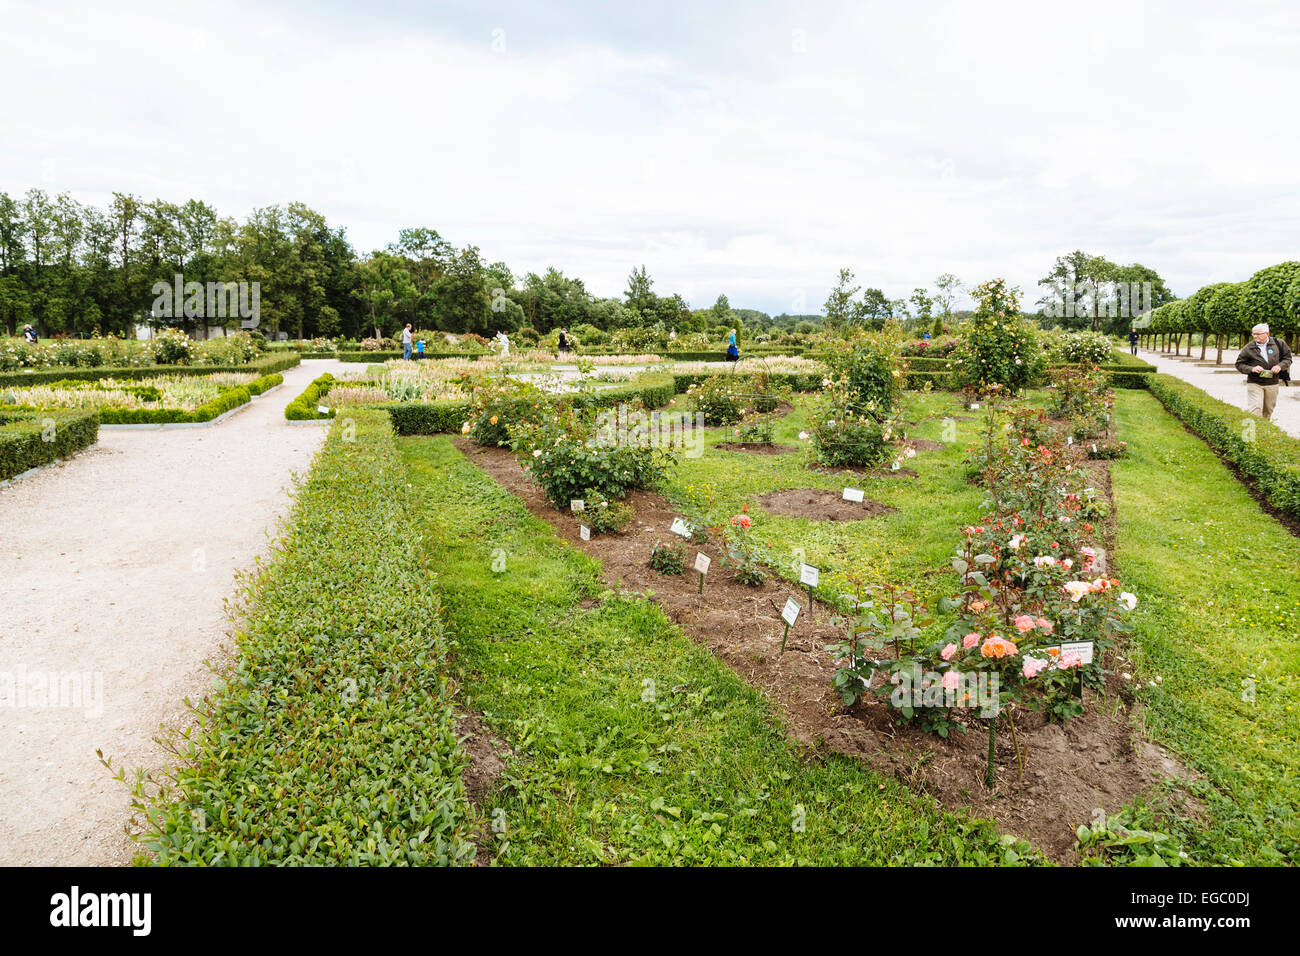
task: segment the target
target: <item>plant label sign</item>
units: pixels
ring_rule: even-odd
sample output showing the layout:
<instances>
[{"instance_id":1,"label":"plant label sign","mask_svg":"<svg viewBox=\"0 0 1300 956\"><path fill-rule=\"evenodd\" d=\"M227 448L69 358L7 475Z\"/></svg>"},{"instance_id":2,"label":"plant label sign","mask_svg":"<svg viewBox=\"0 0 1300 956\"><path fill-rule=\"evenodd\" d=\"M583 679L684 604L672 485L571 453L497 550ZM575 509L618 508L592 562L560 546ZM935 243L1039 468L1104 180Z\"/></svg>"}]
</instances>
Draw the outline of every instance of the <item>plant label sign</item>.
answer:
<instances>
[{"instance_id":1,"label":"plant label sign","mask_svg":"<svg viewBox=\"0 0 1300 956\"><path fill-rule=\"evenodd\" d=\"M860 489L845 487L843 491L843 500L852 502L861 503L864 501L864 491Z\"/></svg>"},{"instance_id":2,"label":"plant label sign","mask_svg":"<svg viewBox=\"0 0 1300 956\"><path fill-rule=\"evenodd\" d=\"M1072 445L1073 443L1073 436L1067 436L1067 445Z\"/></svg>"},{"instance_id":3,"label":"plant label sign","mask_svg":"<svg viewBox=\"0 0 1300 956\"><path fill-rule=\"evenodd\" d=\"M678 517L673 520L670 530L673 533L688 539L692 533L691 528L682 518Z\"/></svg>"},{"instance_id":4,"label":"plant label sign","mask_svg":"<svg viewBox=\"0 0 1300 956\"><path fill-rule=\"evenodd\" d=\"M1090 664L1093 662L1094 648L1094 642L1090 641L1083 641L1079 642L1066 642L1061 644L1060 648L1062 656L1066 654L1077 654L1082 664Z\"/></svg>"},{"instance_id":5,"label":"plant label sign","mask_svg":"<svg viewBox=\"0 0 1300 956\"><path fill-rule=\"evenodd\" d=\"M978 410L980 408L980 404L978 403L973 403L970 405L970 409L974 410Z\"/></svg>"},{"instance_id":6,"label":"plant label sign","mask_svg":"<svg viewBox=\"0 0 1300 956\"><path fill-rule=\"evenodd\" d=\"M701 574L707 574L712 560L702 552L697 552L694 567Z\"/></svg>"},{"instance_id":7,"label":"plant label sign","mask_svg":"<svg viewBox=\"0 0 1300 956\"><path fill-rule=\"evenodd\" d=\"M318 405L317 410L318 414L328 414L329 410L328 406Z\"/></svg>"},{"instance_id":8,"label":"plant label sign","mask_svg":"<svg viewBox=\"0 0 1300 956\"><path fill-rule=\"evenodd\" d=\"M589 527L584 524L580 524L580 538L584 541L589 541L591 536Z\"/></svg>"},{"instance_id":9,"label":"plant label sign","mask_svg":"<svg viewBox=\"0 0 1300 956\"><path fill-rule=\"evenodd\" d=\"M585 502L581 499L573 499L570 504L571 512L575 513L585 511Z\"/></svg>"},{"instance_id":10,"label":"plant label sign","mask_svg":"<svg viewBox=\"0 0 1300 956\"><path fill-rule=\"evenodd\" d=\"M787 599L781 614L782 619L790 626L794 624L800 612L800 606L792 597Z\"/></svg>"},{"instance_id":11,"label":"plant label sign","mask_svg":"<svg viewBox=\"0 0 1300 956\"><path fill-rule=\"evenodd\" d=\"M800 575L800 583L811 588L817 587L819 583L819 569L813 566L805 564L801 564Z\"/></svg>"}]
</instances>

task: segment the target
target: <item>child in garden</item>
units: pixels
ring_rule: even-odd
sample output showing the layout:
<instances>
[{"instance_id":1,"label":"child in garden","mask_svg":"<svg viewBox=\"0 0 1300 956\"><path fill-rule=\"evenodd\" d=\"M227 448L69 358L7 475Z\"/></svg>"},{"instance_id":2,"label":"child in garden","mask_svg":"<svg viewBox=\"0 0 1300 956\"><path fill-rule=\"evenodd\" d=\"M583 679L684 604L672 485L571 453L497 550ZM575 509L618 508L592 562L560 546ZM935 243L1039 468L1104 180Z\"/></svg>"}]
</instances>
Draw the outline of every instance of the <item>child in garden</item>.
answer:
<instances>
[{"instance_id":1,"label":"child in garden","mask_svg":"<svg viewBox=\"0 0 1300 956\"><path fill-rule=\"evenodd\" d=\"M418 361L424 357L425 343L423 339L417 340L415 357Z\"/></svg>"}]
</instances>

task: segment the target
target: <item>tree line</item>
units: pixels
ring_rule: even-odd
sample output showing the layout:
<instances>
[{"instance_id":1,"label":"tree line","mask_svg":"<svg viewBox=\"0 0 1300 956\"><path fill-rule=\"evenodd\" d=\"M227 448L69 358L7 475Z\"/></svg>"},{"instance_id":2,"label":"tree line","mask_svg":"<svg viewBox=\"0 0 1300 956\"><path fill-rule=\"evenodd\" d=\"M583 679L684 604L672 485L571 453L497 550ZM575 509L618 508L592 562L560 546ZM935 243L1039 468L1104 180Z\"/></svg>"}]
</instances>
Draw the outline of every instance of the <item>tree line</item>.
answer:
<instances>
[{"instance_id":1,"label":"tree line","mask_svg":"<svg viewBox=\"0 0 1300 956\"><path fill-rule=\"evenodd\" d=\"M171 324L203 338L209 326L236 327L239 318L152 314L158 282L171 287L179 274L186 283L259 283L260 330L269 337L383 337L409 322L416 328L487 335L530 327L541 333L585 324L604 331L658 325L677 331L705 331L729 323L744 323L751 329L793 330L819 320L818 316L769 316L756 310L732 309L724 294L710 308L694 309L678 294L658 294L644 265L631 270L623 297L597 297L580 280L553 268L516 277L504 262L486 262L476 245L455 246L430 227L401 229L396 240L366 255L358 255L342 227L331 225L322 214L299 202L254 209L243 221L221 216L208 203L192 199L180 204L115 192L106 208L80 203L67 194L32 189L19 198L0 191L0 327L11 336L30 323L41 336L133 335L138 323Z\"/></svg>"}]
</instances>

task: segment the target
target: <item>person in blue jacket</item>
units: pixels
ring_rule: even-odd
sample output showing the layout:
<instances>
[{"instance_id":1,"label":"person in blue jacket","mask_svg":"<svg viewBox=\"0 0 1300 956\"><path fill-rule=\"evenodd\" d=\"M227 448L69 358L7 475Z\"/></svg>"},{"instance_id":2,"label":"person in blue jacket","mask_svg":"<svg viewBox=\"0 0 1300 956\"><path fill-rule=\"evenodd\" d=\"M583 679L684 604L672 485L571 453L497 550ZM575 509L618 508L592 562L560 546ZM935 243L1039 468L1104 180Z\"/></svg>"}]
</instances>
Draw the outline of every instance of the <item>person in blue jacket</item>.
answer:
<instances>
[{"instance_id":1,"label":"person in blue jacket","mask_svg":"<svg viewBox=\"0 0 1300 956\"><path fill-rule=\"evenodd\" d=\"M727 361L737 361L739 356L738 352L737 335L737 329L733 328L730 332L728 338Z\"/></svg>"}]
</instances>

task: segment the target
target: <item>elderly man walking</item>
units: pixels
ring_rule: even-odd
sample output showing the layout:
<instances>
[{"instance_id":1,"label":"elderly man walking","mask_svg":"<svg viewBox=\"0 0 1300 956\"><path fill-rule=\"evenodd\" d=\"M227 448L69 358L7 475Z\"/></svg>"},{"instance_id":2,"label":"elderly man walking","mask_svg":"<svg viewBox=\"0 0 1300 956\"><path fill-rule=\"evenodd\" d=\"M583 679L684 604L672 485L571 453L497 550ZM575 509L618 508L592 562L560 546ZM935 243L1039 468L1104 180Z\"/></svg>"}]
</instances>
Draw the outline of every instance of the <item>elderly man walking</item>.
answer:
<instances>
[{"instance_id":1,"label":"elderly man walking","mask_svg":"<svg viewBox=\"0 0 1300 956\"><path fill-rule=\"evenodd\" d=\"M1268 420L1271 416L1277 402L1279 376L1288 371L1292 360L1291 352L1285 342L1270 336L1268 324L1258 324L1252 330L1252 342L1247 343L1238 355L1235 366L1238 371L1247 376L1247 411Z\"/></svg>"}]
</instances>

